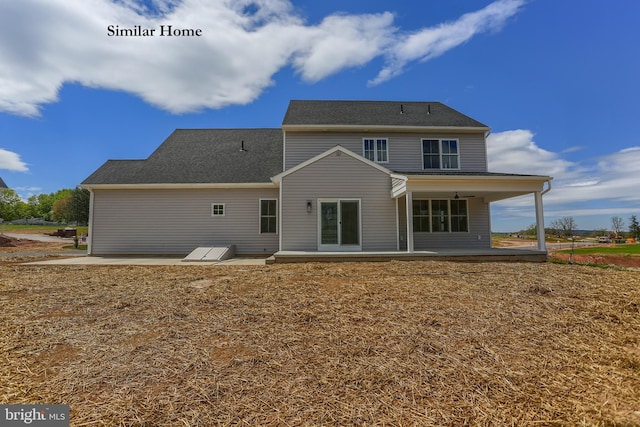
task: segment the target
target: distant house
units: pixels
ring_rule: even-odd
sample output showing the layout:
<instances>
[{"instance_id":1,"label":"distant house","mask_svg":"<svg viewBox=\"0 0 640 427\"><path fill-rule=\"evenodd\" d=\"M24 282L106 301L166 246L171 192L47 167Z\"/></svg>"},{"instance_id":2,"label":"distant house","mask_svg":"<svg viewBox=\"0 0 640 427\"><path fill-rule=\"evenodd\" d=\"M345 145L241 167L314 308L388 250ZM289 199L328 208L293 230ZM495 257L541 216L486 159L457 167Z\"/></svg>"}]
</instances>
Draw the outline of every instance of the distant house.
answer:
<instances>
[{"instance_id":1,"label":"distant house","mask_svg":"<svg viewBox=\"0 0 640 427\"><path fill-rule=\"evenodd\" d=\"M7 189L8 187L1 177L0 178L0 190L3 189Z\"/></svg>"},{"instance_id":2,"label":"distant house","mask_svg":"<svg viewBox=\"0 0 640 427\"><path fill-rule=\"evenodd\" d=\"M491 249L490 203L527 194L534 194L537 230L544 230L542 199L552 177L488 172L485 140L491 128L439 102L341 101L291 101L280 129L182 129L174 131L146 160L109 160L81 183L91 192L89 253L94 254L186 254L199 246L234 244L238 254L254 255L281 252L414 252L447 249ZM537 250L546 251L543 235L540 235Z\"/></svg>"}]
</instances>

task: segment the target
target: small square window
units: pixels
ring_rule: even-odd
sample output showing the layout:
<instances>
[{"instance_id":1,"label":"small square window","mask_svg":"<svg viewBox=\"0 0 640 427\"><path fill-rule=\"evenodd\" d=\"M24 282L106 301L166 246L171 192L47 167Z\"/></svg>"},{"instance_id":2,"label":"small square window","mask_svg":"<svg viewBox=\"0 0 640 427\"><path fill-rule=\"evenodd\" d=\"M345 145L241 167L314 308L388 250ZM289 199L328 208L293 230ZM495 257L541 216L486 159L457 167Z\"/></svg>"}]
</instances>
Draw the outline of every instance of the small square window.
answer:
<instances>
[{"instance_id":1,"label":"small square window","mask_svg":"<svg viewBox=\"0 0 640 427\"><path fill-rule=\"evenodd\" d=\"M223 203L213 203L212 206L211 215L214 216L224 216L225 214L225 204Z\"/></svg>"}]
</instances>

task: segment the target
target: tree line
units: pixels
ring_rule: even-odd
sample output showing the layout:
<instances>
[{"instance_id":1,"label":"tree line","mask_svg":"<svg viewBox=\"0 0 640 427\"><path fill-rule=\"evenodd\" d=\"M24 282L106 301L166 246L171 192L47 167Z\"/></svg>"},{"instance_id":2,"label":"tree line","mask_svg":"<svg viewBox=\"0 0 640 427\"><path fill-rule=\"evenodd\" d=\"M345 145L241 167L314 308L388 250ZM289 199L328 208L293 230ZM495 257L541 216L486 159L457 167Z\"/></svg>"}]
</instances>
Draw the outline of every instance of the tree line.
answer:
<instances>
[{"instance_id":1,"label":"tree line","mask_svg":"<svg viewBox=\"0 0 640 427\"><path fill-rule=\"evenodd\" d=\"M6 222L22 219L37 218L41 218L47 221L52 221L64 223L75 222L79 224L87 224L89 216L89 208L90 192L85 189L78 188L74 189L63 189L53 193L36 195L30 196L25 202L13 189L4 189L0 191L0 217Z\"/></svg>"},{"instance_id":2,"label":"tree line","mask_svg":"<svg viewBox=\"0 0 640 427\"><path fill-rule=\"evenodd\" d=\"M622 218L618 216L611 217L611 230L603 229L592 230L593 237L604 236L619 238L626 237L631 237L637 240L640 239L640 224L636 215L631 215L628 227ZM547 235L560 236L569 238L573 236L578 227L574 218L569 216L558 219L551 222L548 228L544 228ZM519 232L519 234L528 235L536 235L538 230L535 223L526 229ZM627 232L624 231L626 227Z\"/></svg>"}]
</instances>

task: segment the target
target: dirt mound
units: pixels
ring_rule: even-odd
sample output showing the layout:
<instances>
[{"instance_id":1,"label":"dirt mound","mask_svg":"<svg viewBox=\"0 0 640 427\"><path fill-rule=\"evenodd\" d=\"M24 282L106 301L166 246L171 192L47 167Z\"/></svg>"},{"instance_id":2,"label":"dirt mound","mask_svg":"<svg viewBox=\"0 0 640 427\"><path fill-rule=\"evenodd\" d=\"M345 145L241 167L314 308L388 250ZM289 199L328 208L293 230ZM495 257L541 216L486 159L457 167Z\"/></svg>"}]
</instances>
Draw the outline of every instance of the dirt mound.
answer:
<instances>
[{"instance_id":1,"label":"dirt mound","mask_svg":"<svg viewBox=\"0 0 640 427\"><path fill-rule=\"evenodd\" d=\"M16 241L17 243L17 239L2 235L0 235L0 247L15 247L17 246Z\"/></svg>"}]
</instances>

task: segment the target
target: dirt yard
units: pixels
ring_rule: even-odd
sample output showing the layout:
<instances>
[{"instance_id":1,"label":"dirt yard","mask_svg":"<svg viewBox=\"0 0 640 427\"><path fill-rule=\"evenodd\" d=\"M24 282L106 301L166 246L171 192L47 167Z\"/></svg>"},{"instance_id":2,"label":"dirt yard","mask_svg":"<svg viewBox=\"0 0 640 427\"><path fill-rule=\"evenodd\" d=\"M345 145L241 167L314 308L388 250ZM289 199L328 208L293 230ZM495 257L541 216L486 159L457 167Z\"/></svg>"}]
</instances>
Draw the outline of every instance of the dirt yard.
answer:
<instances>
[{"instance_id":1,"label":"dirt yard","mask_svg":"<svg viewBox=\"0 0 640 427\"><path fill-rule=\"evenodd\" d=\"M253 266L99 267L29 266L7 261L0 265L0 403L68 403L71 408L71 425L150 426L269 425L553 425L640 426L640 273L572 265L540 264L401 262Z\"/></svg>"}]
</instances>

